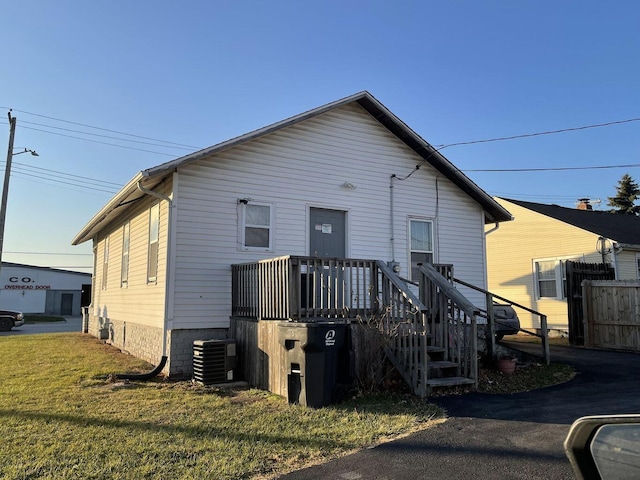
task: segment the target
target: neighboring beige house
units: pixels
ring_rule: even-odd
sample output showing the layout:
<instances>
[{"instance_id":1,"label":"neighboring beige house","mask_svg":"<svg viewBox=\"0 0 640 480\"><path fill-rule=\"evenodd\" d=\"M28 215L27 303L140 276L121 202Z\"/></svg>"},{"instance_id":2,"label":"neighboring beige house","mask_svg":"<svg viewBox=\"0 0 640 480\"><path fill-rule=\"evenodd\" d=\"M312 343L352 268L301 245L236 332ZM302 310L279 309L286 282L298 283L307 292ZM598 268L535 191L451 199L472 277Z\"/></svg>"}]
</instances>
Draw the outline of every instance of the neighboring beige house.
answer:
<instances>
[{"instance_id":1,"label":"neighboring beige house","mask_svg":"<svg viewBox=\"0 0 640 480\"><path fill-rule=\"evenodd\" d=\"M564 262L568 260L590 263L602 263L601 247L604 238L606 263L614 267L617 279L636 279L640 277L640 217L616 214L604 211L594 211L587 202L582 202L576 209L509 199L495 198L499 203L513 214L514 221L501 224L496 228L488 228L487 241L488 280L490 291L547 315L549 328L562 332L568 332L568 316L566 294L564 289L565 277ZM523 328L539 328L538 316L530 315L520 309L518 313Z\"/></svg>"},{"instance_id":2,"label":"neighboring beige house","mask_svg":"<svg viewBox=\"0 0 640 480\"><path fill-rule=\"evenodd\" d=\"M89 332L97 336L101 326L109 330L108 342L154 364L163 356L169 358L164 371L171 374L191 373L194 339L227 338L232 304L232 265L289 255L380 260L394 264L403 276L411 276L411 266L421 261L455 265L457 275L480 287L486 288L485 225L510 220L511 214L367 92L362 92L139 173L88 222L71 242L75 245L91 240L96 255ZM468 299L484 307L484 295L468 290Z\"/></svg>"}]
</instances>

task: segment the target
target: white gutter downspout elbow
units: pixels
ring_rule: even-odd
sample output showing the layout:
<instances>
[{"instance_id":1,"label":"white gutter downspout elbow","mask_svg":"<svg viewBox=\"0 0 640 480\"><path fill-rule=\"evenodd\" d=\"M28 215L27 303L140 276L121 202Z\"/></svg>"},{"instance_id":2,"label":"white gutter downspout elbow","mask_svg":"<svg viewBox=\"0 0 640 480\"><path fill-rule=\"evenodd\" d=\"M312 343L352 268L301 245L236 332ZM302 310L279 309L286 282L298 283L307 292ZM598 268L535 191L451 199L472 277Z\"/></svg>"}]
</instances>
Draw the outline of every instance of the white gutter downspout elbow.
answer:
<instances>
[{"instance_id":1,"label":"white gutter downspout elbow","mask_svg":"<svg viewBox=\"0 0 640 480\"><path fill-rule=\"evenodd\" d=\"M169 207L168 209L167 234L167 255L165 277L165 288L163 330L162 351L162 356L167 357L167 343L168 329L169 307L168 303L170 282L169 283L170 273L170 261L169 254L172 250L171 245L172 237L171 233L173 201L171 197L159 193L145 188L142 184L142 179L137 182L137 189L145 194L167 202Z\"/></svg>"}]
</instances>

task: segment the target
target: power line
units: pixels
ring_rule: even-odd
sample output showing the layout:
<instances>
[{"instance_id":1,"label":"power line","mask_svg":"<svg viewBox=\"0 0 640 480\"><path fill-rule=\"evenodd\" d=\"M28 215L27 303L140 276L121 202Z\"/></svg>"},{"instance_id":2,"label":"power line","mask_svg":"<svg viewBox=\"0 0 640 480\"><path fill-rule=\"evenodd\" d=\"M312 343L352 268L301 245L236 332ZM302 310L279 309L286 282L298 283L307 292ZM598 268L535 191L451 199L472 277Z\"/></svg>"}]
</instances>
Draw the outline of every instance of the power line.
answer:
<instances>
[{"instance_id":1,"label":"power line","mask_svg":"<svg viewBox=\"0 0 640 480\"><path fill-rule=\"evenodd\" d=\"M640 167L640 164L623 164L621 165L588 166L584 167L560 167L538 168L528 168L506 169L461 169L461 171L470 172L528 172L551 171L560 171L581 170L602 169L625 168L629 168Z\"/></svg>"},{"instance_id":2,"label":"power line","mask_svg":"<svg viewBox=\"0 0 640 480\"><path fill-rule=\"evenodd\" d=\"M23 174L19 172L12 172L12 178L14 175L18 178L27 180L30 182L38 184L63 188L67 191L75 191L86 194L90 194L101 197L106 198L112 197L114 193L112 192L99 192L92 188L85 186L75 185L88 190L78 190L77 188L67 187L62 187L58 182L52 183L53 181L50 179L46 179L46 181L40 181L33 178L32 176Z\"/></svg>"},{"instance_id":3,"label":"power line","mask_svg":"<svg viewBox=\"0 0 640 480\"><path fill-rule=\"evenodd\" d=\"M640 121L640 118L632 118L629 119L589 125L553 130L530 133L503 137L499 137L488 139L460 142L448 144L442 146L438 146L438 151L448 147L493 142L540 136L589 129L622 124Z\"/></svg>"},{"instance_id":4,"label":"power line","mask_svg":"<svg viewBox=\"0 0 640 480\"><path fill-rule=\"evenodd\" d=\"M110 192L114 193L118 191L118 188L103 186L99 184L95 185L89 185L85 182L80 182L76 180L67 178L63 176L50 174L46 176L40 176L45 175L44 173L40 175L36 172L25 170L23 170L23 167L17 166L15 170L16 173L20 173L25 176L48 180L59 183L64 183L69 185Z\"/></svg>"},{"instance_id":5,"label":"power line","mask_svg":"<svg viewBox=\"0 0 640 480\"><path fill-rule=\"evenodd\" d=\"M129 139L107 135L104 135L77 130L60 127L22 120L20 121L21 125L24 124L33 125L65 131L79 134L88 135L115 140L137 143L145 145L158 146L165 148L170 148L187 150L191 151L193 149L191 147L187 147L170 145L165 144L148 142L144 142L139 140ZM48 133L54 133L53 131Z\"/></svg>"},{"instance_id":6,"label":"power line","mask_svg":"<svg viewBox=\"0 0 640 480\"><path fill-rule=\"evenodd\" d=\"M104 180L67 173L35 166L21 163L19 162L13 162L13 165L15 165L26 168L29 168L33 170L38 170L58 174L64 175L68 177L72 177L84 180L87 180L101 184L106 183L118 188L118 189L122 186L120 183L112 182ZM3 162L0 162L1 166Z\"/></svg>"},{"instance_id":7,"label":"power line","mask_svg":"<svg viewBox=\"0 0 640 480\"><path fill-rule=\"evenodd\" d=\"M196 149L202 148L189 145L153 138L132 134L90 125L82 123L66 120L44 115L16 109L12 109L13 111L39 117L71 124L85 127L117 134L129 136L146 140L150 140L178 146ZM4 107L0 106L3 109L11 110L11 107Z\"/></svg>"},{"instance_id":8,"label":"power line","mask_svg":"<svg viewBox=\"0 0 640 480\"><path fill-rule=\"evenodd\" d=\"M50 134L89 142L121 148L155 154L175 157L175 155L173 154L153 151L127 146L106 142L102 142L97 140L93 140L85 138L54 132L49 131L26 126L21 126L21 128Z\"/></svg>"}]
</instances>

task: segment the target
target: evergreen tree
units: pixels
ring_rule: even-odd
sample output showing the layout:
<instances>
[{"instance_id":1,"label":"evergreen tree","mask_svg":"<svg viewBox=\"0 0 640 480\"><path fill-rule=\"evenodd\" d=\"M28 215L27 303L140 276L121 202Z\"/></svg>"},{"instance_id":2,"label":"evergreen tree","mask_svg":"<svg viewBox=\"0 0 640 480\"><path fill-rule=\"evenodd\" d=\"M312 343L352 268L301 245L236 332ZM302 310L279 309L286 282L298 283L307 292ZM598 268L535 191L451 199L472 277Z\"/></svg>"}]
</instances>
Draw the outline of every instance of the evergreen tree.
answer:
<instances>
[{"instance_id":1,"label":"evergreen tree","mask_svg":"<svg viewBox=\"0 0 640 480\"><path fill-rule=\"evenodd\" d=\"M635 201L640 197L640 189L638 185L629 174L625 174L618 183L616 190L616 196L612 197L608 197L608 205L613 207L610 211L614 213L636 215L640 215L640 205L635 205Z\"/></svg>"}]
</instances>

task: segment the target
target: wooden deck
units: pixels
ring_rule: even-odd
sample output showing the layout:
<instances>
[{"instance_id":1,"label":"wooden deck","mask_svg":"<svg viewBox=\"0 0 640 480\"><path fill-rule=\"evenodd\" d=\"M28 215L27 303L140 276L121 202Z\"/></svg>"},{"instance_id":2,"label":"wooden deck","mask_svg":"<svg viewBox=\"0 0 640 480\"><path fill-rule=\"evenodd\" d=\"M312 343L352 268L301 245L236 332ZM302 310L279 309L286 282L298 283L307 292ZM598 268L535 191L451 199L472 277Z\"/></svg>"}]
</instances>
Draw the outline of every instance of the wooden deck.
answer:
<instances>
[{"instance_id":1,"label":"wooden deck","mask_svg":"<svg viewBox=\"0 0 640 480\"><path fill-rule=\"evenodd\" d=\"M379 348L384 352L414 392L423 397L428 395L430 388L445 384L477 384L477 340L476 317L479 311L452 286L452 266L420 265L420 285L411 286L397 275L384 262L358 259L328 259L309 257L285 256L253 263L232 266L233 295L232 326L239 346L241 367L249 384L286 396L290 396L292 368L279 331L284 322L309 323L324 321L347 322L352 336L358 337L357 328L375 329L385 339ZM350 366L361 364L371 346L362 341L355 341Z\"/></svg>"}]
</instances>

